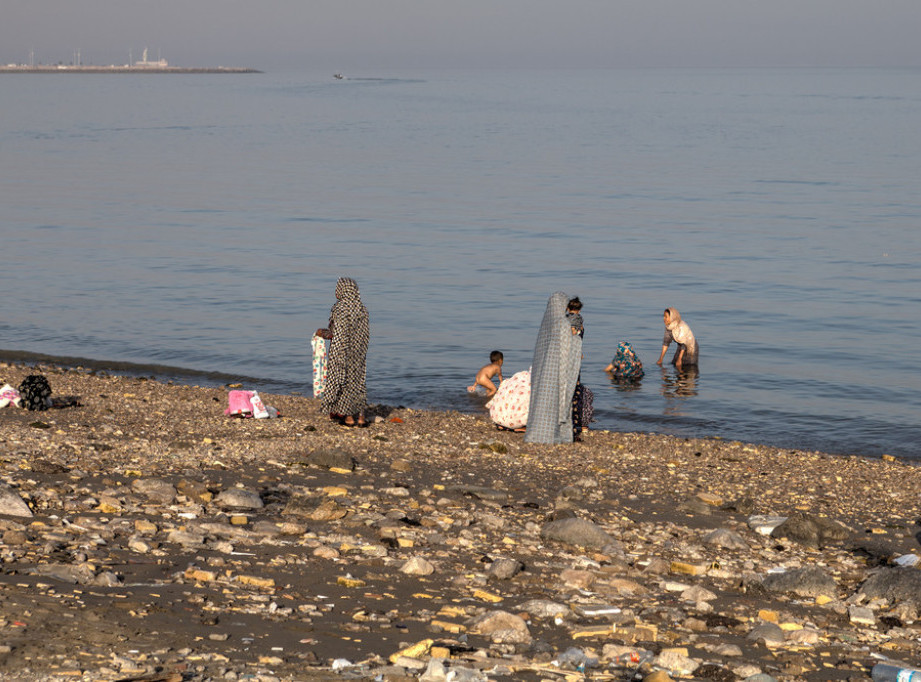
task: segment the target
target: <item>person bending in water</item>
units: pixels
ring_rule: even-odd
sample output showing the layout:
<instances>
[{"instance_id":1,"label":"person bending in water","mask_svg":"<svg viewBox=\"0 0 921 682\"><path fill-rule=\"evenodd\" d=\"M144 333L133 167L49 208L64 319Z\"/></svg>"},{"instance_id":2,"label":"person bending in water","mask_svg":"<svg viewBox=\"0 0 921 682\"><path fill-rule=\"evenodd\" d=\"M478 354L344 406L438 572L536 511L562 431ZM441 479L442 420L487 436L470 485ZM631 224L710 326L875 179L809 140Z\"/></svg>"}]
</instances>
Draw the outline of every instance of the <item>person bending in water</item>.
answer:
<instances>
[{"instance_id":1,"label":"person bending in water","mask_svg":"<svg viewBox=\"0 0 921 682\"><path fill-rule=\"evenodd\" d=\"M501 367L504 361L504 356L501 351L495 350L490 353L490 364L486 365L479 370L472 385L467 387L468 392L491 398L497 392L497 387L492 378L496 376L500 385L502 381Z\"/></svg>"},{"instance_id":2,"label":"person bending in water","mask_svg":"<svg viewBox=\"0 0 921 682\"><path fill-rule=\"evenodd\" d=\"M687 323L683 321L680 314L676 308L670 307L664 310L663 317L665 328L662 350L656 364L661 365L671 342L675 341L677 349L672 361L673 365L680 370L684 367L697 366L698 362L698 345L693 333Z\"/></svg>"}]
</instances>

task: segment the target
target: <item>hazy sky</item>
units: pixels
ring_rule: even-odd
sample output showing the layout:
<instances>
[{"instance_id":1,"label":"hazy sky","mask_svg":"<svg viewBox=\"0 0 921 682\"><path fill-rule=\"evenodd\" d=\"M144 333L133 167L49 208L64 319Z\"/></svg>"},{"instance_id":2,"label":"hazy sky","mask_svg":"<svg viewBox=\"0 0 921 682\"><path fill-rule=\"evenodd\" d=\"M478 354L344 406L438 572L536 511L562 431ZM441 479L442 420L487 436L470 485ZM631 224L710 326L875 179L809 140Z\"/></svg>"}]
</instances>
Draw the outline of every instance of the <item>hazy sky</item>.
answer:
<instances>
[{"instance_id":1,"label":"hazy sky","mask_svg":"<svg viewBox=\"0 0 921 682\"><path fill-rule=\"evenodd\" d=\"M146 45L153 60L159 55L178 66L246 66L267 70L313 68L341 70L399 68L706 66L921 66L921 0L121 0L4 0L0 9L0 63L28 62L31 48L36 63L71 62L77 49L84 64L126 63L130 54L137 60Z\"/></svg>"}]
</instances>

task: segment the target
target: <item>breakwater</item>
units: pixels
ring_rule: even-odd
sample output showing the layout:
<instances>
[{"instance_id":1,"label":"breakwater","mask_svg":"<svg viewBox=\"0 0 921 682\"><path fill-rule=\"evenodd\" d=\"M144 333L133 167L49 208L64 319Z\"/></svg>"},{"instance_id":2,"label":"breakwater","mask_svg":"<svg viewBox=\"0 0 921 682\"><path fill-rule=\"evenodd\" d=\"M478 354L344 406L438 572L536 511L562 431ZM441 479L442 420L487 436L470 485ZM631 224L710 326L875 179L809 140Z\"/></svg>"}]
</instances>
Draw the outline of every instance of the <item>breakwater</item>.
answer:
<instances>
[{"instance_id":1,"label":"breakwater","mask_svg":"<svg viewBox=\"0 0 921 682\"><path fill-rule=\"evenodd\" d=\"M70 65L8 65L0 67L0 73L115 73L148 74L161 73L184 74L198 73L207 74L230 73L263 73L259 70L245 67L194 67L109 65L105 66L80 65L76 66Z\"/></svg>"}]
</instances>

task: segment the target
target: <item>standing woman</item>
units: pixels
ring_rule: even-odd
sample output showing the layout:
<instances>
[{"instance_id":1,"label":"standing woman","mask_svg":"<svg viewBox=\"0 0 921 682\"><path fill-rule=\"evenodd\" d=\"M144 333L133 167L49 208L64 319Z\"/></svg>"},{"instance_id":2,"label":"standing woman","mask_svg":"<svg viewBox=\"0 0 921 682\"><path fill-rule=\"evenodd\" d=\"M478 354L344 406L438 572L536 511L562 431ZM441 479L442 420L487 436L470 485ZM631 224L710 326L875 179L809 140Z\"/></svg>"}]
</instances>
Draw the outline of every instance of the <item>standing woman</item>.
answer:
<instances>
[{"instance_id":1,"label":"standing woman","mask_svg":"<svg viewBox=\"0 0 921 682\"><path fill-rule=\"evenodd\" d=\"M328 329L318 329L317 334L331 340L327 361L327 381L321 400L322 409L329 413L331 419L350 427L367 427L364 413L367 403L366 380L366 357L369 340L369 315L361 300L357 283L351 278L343 277L338 280L335 291L337 302L332 306Z\"/></svg>"},{"instance_id":2,"label":"standing woman","mask_svg":"<svg viewBox=\"0 0 921 682\"><path fill-rule=\"evenodd\" d=\"M693 333L688 325L681 319L681 315L676 308L670 307L664 310L663 319L665 326L665 332L661 354L656 364L661 365L670 344L674 339L677 346L676 352L671 363L678 369L689 366L698 366L698 346Z\"/></svg>"},{"instance_id":3,"label":"standing woman","mask_svg":"<svg viewBox=\"0 0 921 682\"><path fill-rule=\"evenodd\" d=\"M537 338L531 369L531 388L525 442L554 444L573 442L572 403L581 364L582 338L572 332L572 326L566 314L569 298L564 292L556 292L549 299Z\"/></svg>"}]
</instances>

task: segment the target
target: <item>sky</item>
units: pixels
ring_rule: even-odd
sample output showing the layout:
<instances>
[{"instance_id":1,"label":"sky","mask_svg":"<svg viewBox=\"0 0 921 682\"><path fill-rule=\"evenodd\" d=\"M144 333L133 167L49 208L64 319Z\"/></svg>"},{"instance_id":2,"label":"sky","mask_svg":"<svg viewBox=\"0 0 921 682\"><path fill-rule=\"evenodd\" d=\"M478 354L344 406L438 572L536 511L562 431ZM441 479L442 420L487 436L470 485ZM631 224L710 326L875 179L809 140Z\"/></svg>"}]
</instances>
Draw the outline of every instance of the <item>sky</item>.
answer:
<instances>
[{"instance_id":1,"label":"sky","mask_svg":"<svg viewBox=\"0 0 921 682\"><path fill-rule=\"evenodd\" d=\"M921 66L921 0L14 0L12 0L4 0L0 15L0 63L72 63L77 52L84 64L124 64L148 47L150 60L162 57L177 66L242 66L266 70L327 69L520 68Z\"/></svg>"}]
</instances>

